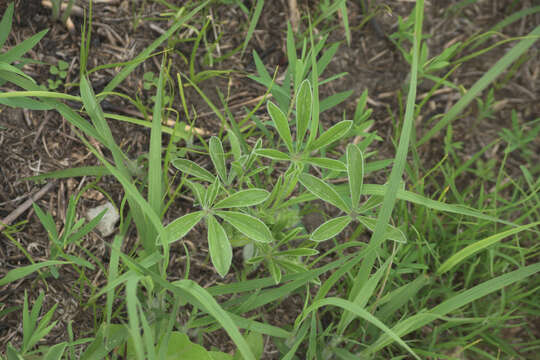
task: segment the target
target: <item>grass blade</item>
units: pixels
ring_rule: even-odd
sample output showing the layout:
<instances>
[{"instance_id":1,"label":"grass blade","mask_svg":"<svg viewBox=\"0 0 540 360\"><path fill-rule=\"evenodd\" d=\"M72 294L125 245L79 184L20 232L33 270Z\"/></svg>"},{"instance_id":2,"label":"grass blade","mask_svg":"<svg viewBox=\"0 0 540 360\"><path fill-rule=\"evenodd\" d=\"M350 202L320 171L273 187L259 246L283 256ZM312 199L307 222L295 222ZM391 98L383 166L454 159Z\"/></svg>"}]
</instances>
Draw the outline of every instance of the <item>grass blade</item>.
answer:
<instances>
[{"instance_id":1,"label":"grass blade","mask_svg":"<svg viewBox=\"0 0 540 360\"><path fill-rule=\"evenodd\" d=\"M162 43L170 38L177 30L194 16L210 2L206 0L187 14L178 20L165 32L136 57L131 64L122 69L106 86L103 90L104 93L112 92L140 63L147 59L156 48Z\"/></svg>"},{"instance_id":2,"label":"grass blade","mask_svg":"<svg viewBox=\"0 0 540 360\"><path fill-rule=\"evenodd\" d=\"M540 221L534 223L521 226L504 231L493 235L469 245L459 251L453 255L443 263L437 271L437 274L440 275L448 271L469 257L504 239L505 238L523 231L536 226L540 225Z\"/></svg>"},{"instance_id":3,"label":"grass blade","mask_svg":"<svg viewBox=\"0 0 540 360\"><path fill-rule=\"evenodd\" d=\"M522 40L509 51L479 79L463 97L448 111L445 114L439 122L434 126L418 141L417 146L420 146L430 140L436 134L454 120L487 86L494 82L496 78L500 75L515 61L533 45L537 41L540 36L540 26L538 26Z\"/></svg>"},{"instance_id":4,"label":"grass blade","mask_svg":"<svg viewBox=\"0 0 540 360\"><path fill-rule=\"evenodd\" d=\"M0 279L0 286L3 286L12 282L18 280L27 276L39 270L44 267L67 264L72 263L65 261L57 261L52 260L46 261L25 266L19 267L9 271L4 277Z\"/></svg>"},{"instance_id":5,"label":"grass blade","mask_svg":"<svg viewBox=\"0 0 540 360\"><path fill-rule=\"evenodd\" d=\"M421 359L398 335L398 334L389 328L379 320L363 308L349 301L335 297L331 297L316 301L305 310L302 315L303 320L309 313L314 311L323 306L334 306L339 307L363 319L376 326L383 331L386 336L399 344L407 350L412 355L417 359Z\"/></svg>"},{"instance_id":6,"label":"grass blade","mask_svg":"<svg viewBox=\"0 0 540 360\"><path fill-rule=\"evenodd\" d=\"M264 6L264 0L257 0L257 2L252 16L250 20L248 29L242 48L240 57L242 58L244 54L246 48L253 34Z\"/></svg>"},{"instance_id":7,"label":"grass blade","mask_svg":"<svg viewBox=\"0 0 540 360\"><path fill-rule=\"evenodd\" d=\"M0 48L2 48L9 35L10 31L11 31L13 14L14 10L14 4L13 2L8 5L8 6L0 22Z\"/></svg>"},{"instance_id":8,"label":"grass blade","mask_svg":"<svg viewBox=\"0 0 540 360\"><path fill-rule=\"evenodd\" d=\"M399 336L403 336L424 326L440 318L441 317L489 294L512 284L523 280L539 272L540 270L540 263L536 263L497 277L465 291L443 302L429 311L420 313L407 318L396 325L391 329ZM376 342L363 351L364 355L376 352L394 341L387 334L383 334Z\"/></svg>"},{"instance_id":9,"label":"grass blade","mask_svg":"<svg viewBox=\"0 0 540 360\"><path fill-rule=\"evenodd\" d=\"M162 205L163 182L162 177L162 160L161 156L162 136L161 128L163 104L164 62L163 58L159 75L154 104L150 140L148 159L148 201L150 206L156 214L160 214Z\"/></svg>"}]
</instances>

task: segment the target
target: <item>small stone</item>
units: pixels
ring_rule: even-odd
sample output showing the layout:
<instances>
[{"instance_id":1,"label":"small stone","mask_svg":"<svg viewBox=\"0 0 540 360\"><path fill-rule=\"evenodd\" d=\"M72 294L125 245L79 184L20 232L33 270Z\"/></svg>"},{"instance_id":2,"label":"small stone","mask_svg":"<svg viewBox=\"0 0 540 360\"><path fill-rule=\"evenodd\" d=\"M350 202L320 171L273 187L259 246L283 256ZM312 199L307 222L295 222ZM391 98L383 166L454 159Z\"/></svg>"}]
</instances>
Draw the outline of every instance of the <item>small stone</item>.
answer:
<instances>
[{"instance_id":1,"label":"small stone","mask_svg":"<svg viewBox=\"0 0 540 360\"><path fill-rule=\"evenodd\" d=\"M97 224L96 228L104 238L110 235L114 232L114 228L116 223L119 219L119 214L115 207L109 202L104 204L88 210L86 216L87 220L90 221L97 216L106 209L107 211L101 219L99 223Z\"/></svg>"}]
</instances>

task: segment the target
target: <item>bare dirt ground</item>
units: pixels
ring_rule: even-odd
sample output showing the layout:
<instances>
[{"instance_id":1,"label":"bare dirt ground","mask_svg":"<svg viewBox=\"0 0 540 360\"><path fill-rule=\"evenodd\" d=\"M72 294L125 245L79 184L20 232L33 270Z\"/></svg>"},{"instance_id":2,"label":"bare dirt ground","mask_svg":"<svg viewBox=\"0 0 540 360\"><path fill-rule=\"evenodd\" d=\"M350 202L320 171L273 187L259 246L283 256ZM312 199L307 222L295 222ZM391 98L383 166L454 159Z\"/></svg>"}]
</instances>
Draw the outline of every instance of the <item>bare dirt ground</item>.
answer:
<instances>
[{"instance_id":1,"label":"bare dirt ground","mask_svg":"<svg viewBox=\"0 0 540 360\"><path fill-rule=\"evenodd\" d=\"M383 35L371 24L353 32L351 45L342 44L329 69L331 73L348 72L348 77L320 89L323 97L345 90L354 89L354 95L336 109L324 113L320 118L328 125L341 120L343 111L352 116L358 98L365 88L369 91L369 106L374 110L375 130L383 140L375 144L382 159L393 155L395 134L392 118L399 117L398 92L402 91L409 67L396 48L383 36L396 30L398 16L407 17L413 5L410 1L390 0L384 2L393 12L377 14L376 20ZM36 112L0 106L0 219L6 218L47 184L24 181L24 177L75 166L96 165L96 160L74 134L68 123L54 111ZM167 29L167 23L153 19L136 20L142 17L155 17L164 7L150 2L113 1L95 3L92 45L89 68L102 64L128 61L159 36L159 29ZM254 36L242 58L237 54L215 65L217 69L233 69L232 76L201 83L203 89L217 104L216 87L226 94L230 90L229 105L239 117L245 114L243 107L235 106L264 95L265 89L246 77L255 72L250 50L257 49L271 74L277 65L283 66L286 26L289 15L287 1L267 1ZM491 119L475 122L477 110L473 105L463 117L454 122L454 136L464 144L459 153L465 160L496 138L501 129L510 127L510 111L515 108L524 123L539 116L539 44L509 80L500 83L495 95L499 111ZM33 300L41 290L45 292L45 310L57 303L57 324L45 341L52 343L67 340L66 326L71 320L76 338L88 336L94 327L93 309L80 307L92 294L74 270L63 266L60 278L43 281L34 275L0 288L0 301L5 307L22 306L25 291ZM532 6L535 1L485 0L452 15L446 13L457 1L427 1L424 29L431 36L427 41L433 55L455 42L464 40L476 33L484 32L514 12ZM63 24L52 22L49 10L41 6L40 1L16 0L14 27L8 42L11 47L43 29L50 29L47 35L29 54L31 58L51 65L62 59L70 64L66 83L78 81L79 67L78 58L82 17L74 15L75 33L70 34ZM11 221L17 227L10 235L37 263L49 258L48 236L31 207ZM94 179L89 177L55 181L36 202L42 209L51 212L60 229L63 222L69 197ZM211 14L223 35L220 41L221 51L226 52L241 44L245 35L246 15L232 6L214 5ZM475 60L464 63L450 78L467 89L513 45L509 42ZM111 122L116 141L134 157L147 151L149 131L137 126ZM208 264L206 243L194 237L186 240L193 258L191 278L203 286L213 285L219 279ZM0 276L17 267L30 264L27 256L6 236L0 235ZM118 91L148 99L151 94L143 89L142 74L148 71L159 72L159 60L151 57L119 87ZM219 131L220 122L196 92L189 92L189 104L200 116L197 126L214 135ZM0 350L9 342L19 343L22 331L20 311L9 313L0 325ZM441 134L423 147L420 155L427 169L439 161L443 153ZM109 255L104 238L93 232L84 241L84 248L106 264ZM458 100L453 93L439 93L427 105L433 115L443 113ZM505 37L524 36L540 22L538 17L513 24L504 30ZM178 44L171 73L189 71L180 53L189 58L191 43ZM108 192L117 203L122 199L122 186L105 177L96 185ZM102 203L105 197L96 190L89 190L80 200L79 211ZM283 322L294 318L304 304L291 301L276 310ZM41 84L50 77L48 65L32 64L24 70ZM97 93L118 70L113 68L91 74L91 80ZM172 250L171 279L182 277L183 248ZM349 20L353 28L364 18L358 1L348 1ZM110 111L134 108L119 97L107 98ZM502 159L502 147L497 146L482 156L484 161ZM89 281L99 288L107 280L99 266ZM208 337L208 345L231 351L231 345L223 339ZM507 171L518 171L524 160L513 154L508 161ZM188 202L177 201L169 216L173 218L185 212ZM317 11L316 1L298 0L300 11ZM344 40L344 35L335 18L336 29L328 42ZM431 127L423 120L417 123L418 137ZM536 138L536 164L540 151L540 141ZM4 13L7 1L0 1L0 13ZM125 249L132 247L136 240L133 235ZM420 87L419 98L430 88ZM374 174L374 181L384 181L384 177ZM202 60L196 65L201 69L206 68ZM73 253L81 253L81 248L72 248ZM494 36L486 45L498 41ZM467 185L467 179L462 179L461 187ZM77 91L68 87L59 91Z\"/></svg>"}]
</instances>

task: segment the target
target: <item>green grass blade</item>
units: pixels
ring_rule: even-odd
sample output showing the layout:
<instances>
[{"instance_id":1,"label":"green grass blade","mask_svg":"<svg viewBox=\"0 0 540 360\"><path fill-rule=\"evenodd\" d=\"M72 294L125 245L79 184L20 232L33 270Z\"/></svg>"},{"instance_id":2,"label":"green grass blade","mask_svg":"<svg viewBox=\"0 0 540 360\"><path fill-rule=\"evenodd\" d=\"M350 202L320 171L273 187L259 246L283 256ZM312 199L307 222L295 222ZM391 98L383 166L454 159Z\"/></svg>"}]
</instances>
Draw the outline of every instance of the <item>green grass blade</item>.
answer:
<instances>
[{"instance_id":1,"label":"green grass blade","mask_svg":"<svg viewBox=\"0 0 540 360\"><path fill-rule=\"evenodd\" d=\"M140 323L138 308L140 305L137 294L138 283L140 276L136 277L133 277L128 280L126 284L126 305L128 317L128 325L131 342L137 360L144 360L145 353L144 351L143 342L141 334Z\"/></svg>"},{"instance_id":2,"label":"green grass blade","mask_svg":"<svg viewBox=\"0 0 540 360\"><path fill-rule=\"evenodd\" d=\"M10 63L14 61L20 60L21 57L31 49L45 36L49 29L47 29L40 32L25 40L19 44L13 47L6 52L0 55L0 62Z\"/></svg>"},{"instance_id":3,"label":"green grass blade","mask_svg":"<svg viewBox=\"0 0 540 360\"><path fill-rule=\"evenodd\" d=\"M336 106L344 101L353 94L353 90L347 90L349 91L345 91L334 94L322 100L321 99L319 111L321 113L332 108ZM323 83L322 81L321 84Z\"/></svg>"},{"instance_id":4,"label":"green grass blade","mask_svg":"<svg viewBox=\"0 0 540 360\"><path fill-rule=\"evenodd\" d=\"M415 14L415 24L414 41L412 53L411 76L404 121L394 162L384 197L382 207L378 215L376 225L371 238L366 259L362 264L355 282L365 284L372 270L378 248L385 239L389 222L396 200L406 162L412 127L414 119L415 108L416 90L419 66L419 58L422 34L422 28L424 4L423 0L416 1Z\"/></svg>"},{"instance_id":5,"label":"green grass blade","mask_svg":"<svg viewBox=\"0 0 540 360\"><path fill-rule=\"evenodd\" d=\"M346 39L348 46L352 45L351 44L351 32L349 27L348 14L346 3L341 3L339 9L341 13L343 25L344 30Z\"/></svg>"},{"instance_id":6,"label":"green grass blade","mask_svg":"<svg viewBox=\"0 0 540 360\"><path fill-rule=\"evenodd\" d=\"M21 179L23 180L32 181L39 181L47 179L59 179L76 177L91 176L99 176L110 175L110 173L105 166L89 166L85 167L71 168L66 169L58 170L47 173L29 177Z\"/></svg>"},{"instance_id":7,"label":"green grass blade","mask_svg":"<svg viewBox=\"0 0 540 360\"><path fill-rule=\"evenodd\" d=\"M162 200L163 192L162 188L163 184L162 175L162 159L161 155L162 149L162 134L161 129L163 105L164 67L164 61L163 59L159 75L154 104L150 140L148 159L148 201L150 206L156 214L160 214L163 203Z\"/></svg>"},{"instance_id":8,"label":"green grass blade","mask_svg":"<svg viewBox=\"0 0 540 360\"><path fill-rule=\"evenodd\" d=\"M447 111L440 121L436 124L418 141L417 146L420 146L430 140L436 134L454 120L471 102L515 61L522 55L537 41L540 36L540 26L538 26L522 40L509 51L479 79L463 97L448 111Z\"/></svg>"},{"instance_id":9,"label":"green grass blade","mask_svg":"<svg viewBox=\"0 0 540 360\"><path fill-rule=\"evenodd\" d=\"M234 342L245 360L255 360L255 356L253 354L251 349L239 331L233 320L231 318L207 291L191 280L181 280L172 283L172 285L182 291L184 296L189 296L191 302L196 302L210 315L214 317L223 327Z\"/></svg>"},{"instance_id":10,"label":"green grass blade","mask_svg":"<svg viewBox=\"0 0 540 360\"><path fill-rule=\"evenodd\" d=\"M16 281L29 275L39 270L44 267L67 264L72 262L51 260L49 261L45 261L25 266L22 266L9 271L5 276L0 279L0 286L3 286L11 282Z\"/></svg>"},{"instance_id":11,"label":"green grass blade","mask_svg":"<svg viewBox=\"0 0 540 360\"><path fill-rule=\"evenodd\" d=\"M536 226L540 225L540 221L534 223L521 226L514 228L495 234L484 239L478 241L464 248L453 255L443 263L437 271L437 274L440 275L448 271L460 263L467 258L473 255L502 240L507 237Z\"/></svg>"},{"instance_id":12,"label":"green grass blade","mask_svg":"<svg viewBox=\"0 0 540 360\"><path fill-rule=\"evenodd\" d=\"M0 99L9 98L15 98L38 97L42 99L52 98L53 99L61 99L79 102L81 102L81 97L66 94L47 91L39 90L34 91L20 91L6 92L0 93Z\"/></svg>"},{"instance_id":13,"label":"green grass blade","mask_svg":"<svg viewBox=\"0 0 540 360\"><path fill-rule=\"evenodd\" d=\"M429 311L420 313L406 318L391 329L399 336L403 336L424 326L462 307L514 283L521 281L539 272L540 270L540 263L536 263L494 278L452 297ZM394 341L387 334L383 334L376 342L363 351L363 354L370 354L378 351Z\"/></svg>"},{"instance_id":14,"label":"green grass blade","mask_svg":"<svg viewBox=\"0 0 540 360\"><path fill-rule=\"evenodd\" d=\"M136 224L142 227L148 226L148 219L156 232L162 239L166 239L161 222L160 218L153 210L139 192L132 179L112 165L90 144L86 140L82 138L83 141L87 147L101 162L122 185L130 202L131 209L134 213L134 219ZM155 239L151 239L144 236L146 233L144 229L138 228L141 232L144 247L148 250L155 248Z\"/></svg>"},{"instance_id":15,"label":"green grass blade","mask_svg":"<svg viewBox=\"0 0 540 360\"><path fill-rule=\"evenodd\" d=\"M302 320L311 312L325 306L332 306L339 307L367 321L382 330L386 336L399 344L417 359L421 358L400 338L398 334L389 328L379 320L363 308L349 301L335 297L331 297L316 301L305 310L302 315Z\"/></svg>"},{"instance_id":16,"label":"green grass blade","mask_svg":"<svg viewBox=\"0 0 540 360\"><path fill-rule=\"evenodd\" d=\"M390 256L377 270L367 281L362 287L360 284L354 284L349 295L349 301L362 308L365 308L369 300L372 296L381 280L391 264L394 256ZM345 311L342 315L337 326L337 334L343 335L348 325L354 320L354 316L349 312Z\"/></svg>"},{"instance_id":17,"label":"green grass blade","mask_svg":"<svg viewBox=\"0 0 540 360\"><path fill-rule=\"evenodd\" d=\"M10 33L12 25L12 21L14 10L14 4L13 2L8 5L8 6L0 22L0 47L1 49L4 45Z\"/></svg>"},{"instance_id":18,"label":"green grass blade","mask_svg":"<svg viewBox=\"0 0 540 360\"><path fill-rule=\"evenodd\" d=\"M250 40L253 35L255 28L258 22L260 16L262 12L264 4L264 0L257 0L257 2L251 18L249 24L248 30L245 38L243 43L240 57L242 58L246 49L247 46Z\"/></svg>"},{"instance_id":19,"label":"green grass blade","mask_svg":"<svg viewBox=\"0 0 540 360\"><path fill-rule=\"evenodd\" d=\"M190 280L182 280L171 283L161 278L161 276L135 262L129 257L123 253L119 253L122 258L139 272L152 277L152 278L159 286L172 292L176 295L188 301L198 308L202 309L217 320L231 338L239 350L246 360L256 360L249 346L228 314L216 301L208 291L200 286L196 283Z\"/></svg>"},{"instance_id":20,"label":"green grass blade","mask_svg":"<svg viewBox=\"0 0 540 360\"><path fill-rule=\"evenodd\" d=\"M151 44L134 59L134 63L131 64L122 69L106 86L103 90L105 93L113 91L139 64L149 57L152 52L165 41L169 39L178 29L193 17L210 2L206 0L187 14L175 22L170 28Z\"/></svg>"}]
</instances>

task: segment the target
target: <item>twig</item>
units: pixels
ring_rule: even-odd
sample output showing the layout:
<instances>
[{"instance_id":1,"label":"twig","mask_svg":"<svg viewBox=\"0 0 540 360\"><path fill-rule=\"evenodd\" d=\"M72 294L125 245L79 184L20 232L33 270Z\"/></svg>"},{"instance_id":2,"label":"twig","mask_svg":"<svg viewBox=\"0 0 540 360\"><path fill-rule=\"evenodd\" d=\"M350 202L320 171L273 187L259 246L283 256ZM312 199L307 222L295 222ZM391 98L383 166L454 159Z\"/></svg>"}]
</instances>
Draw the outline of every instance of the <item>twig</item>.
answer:
<instances>
[{"instance_id":1,"label":"twig","mask_svg":"<svg viewBox=\"0 0 540 360\"><path fill-rule=\"evenodd\" d=\"M0 231L2 231L5 227L9 225L30 207L34 202L38 200L46 194L55 184L56 180L50 182L42 188L32 196L14 210L7 216L4 219L0 220Z\"/></svg>"}]
</instances>

